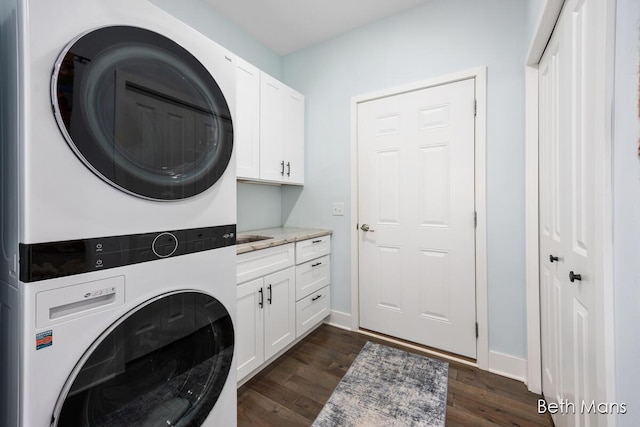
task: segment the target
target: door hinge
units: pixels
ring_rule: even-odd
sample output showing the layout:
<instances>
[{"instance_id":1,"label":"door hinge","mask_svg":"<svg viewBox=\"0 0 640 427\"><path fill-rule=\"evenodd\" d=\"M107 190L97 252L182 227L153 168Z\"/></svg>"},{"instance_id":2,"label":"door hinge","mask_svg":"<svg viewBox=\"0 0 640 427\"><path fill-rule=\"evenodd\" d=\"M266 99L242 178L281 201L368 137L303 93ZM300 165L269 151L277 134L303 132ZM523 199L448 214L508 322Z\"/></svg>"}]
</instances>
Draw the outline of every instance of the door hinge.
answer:
<instances>
[{"instance_id":1,"label":"door hinge","mask_svg":"<svg viewBox=\"0 0 640 427\"><path fill-rule=\"evenodd\" d=\"M477 228L477 211L474 211L474 227Z\"/></svg>"},{"instance_id":2,"label":"door hinge","mask_svg":"<svg viewBox=\"0 0 640 427\"><path fill-rule=\"evenodd\" d=\"M474 100L474 117L477 116L477 100Z\"/></svg>"},{"instance_id":3,"label":"door hinge","mask_svg":"<svg viewBox=\"0 0 640 427\"><path fill-rule=\"evenodd\" d=\"M477 321L475 324L475 330L476 338L480 337L479 336L479 329Z\"/></svg>"}]
</instances>

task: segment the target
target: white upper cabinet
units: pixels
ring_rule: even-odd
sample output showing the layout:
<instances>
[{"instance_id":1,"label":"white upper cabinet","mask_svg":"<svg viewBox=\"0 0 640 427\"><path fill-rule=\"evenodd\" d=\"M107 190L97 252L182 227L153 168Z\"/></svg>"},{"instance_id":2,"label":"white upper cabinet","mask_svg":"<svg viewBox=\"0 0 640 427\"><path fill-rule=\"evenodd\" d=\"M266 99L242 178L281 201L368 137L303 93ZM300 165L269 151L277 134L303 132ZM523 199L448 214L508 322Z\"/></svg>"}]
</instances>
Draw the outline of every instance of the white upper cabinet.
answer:
<instances>
[{"instance_id":1,"label":"white upper cabinet","mask_svg":"<svg viewBox=\"0 0 640 427\"><path fill-rule=\"evenodd\" d=\"M259 180L260 163L260 70L240 58L236 58L236 106L234 142L236 149L236 155L237 175L238 179Z\"/></svg>"},{"instance_id":2,"label":"white upper cabinet","mask_svg":"<svg viewBox=\"0 0 640 427\"><path fill-rule=\"evenodd\" d=\"M268 181L279 182L285 182L285 122L285 85L262 71L260 82L260 144L261 148L260 159L260 179Z\"/></svg>"},{"instance_id":3,"label":"white upper cabinet","mask_svg":"<svg viewBox=\"0 0 640 427\"><path fill-rule=\"evenodd\" d=\"M304 102L304 96L291 88L285 87L285 114L284 118L285 124L284 128L285 132L284 138L285 182L292 184L297 184L302 185L304 182L304 121L305 115Z\"/></svg>"},{"instance_id":4,"label":"white upper cabinet","mask_svg":"<svg viewBox=\"0 0 640 427\"><path fill-rule=\"evenodd\" d=\"M236 97L235 138L237 170L237 178L241 180L260 181L281 184L304 185L304 96L243 60L237 57L236 77L237 81Z\"/></svg>"}]
</instances>

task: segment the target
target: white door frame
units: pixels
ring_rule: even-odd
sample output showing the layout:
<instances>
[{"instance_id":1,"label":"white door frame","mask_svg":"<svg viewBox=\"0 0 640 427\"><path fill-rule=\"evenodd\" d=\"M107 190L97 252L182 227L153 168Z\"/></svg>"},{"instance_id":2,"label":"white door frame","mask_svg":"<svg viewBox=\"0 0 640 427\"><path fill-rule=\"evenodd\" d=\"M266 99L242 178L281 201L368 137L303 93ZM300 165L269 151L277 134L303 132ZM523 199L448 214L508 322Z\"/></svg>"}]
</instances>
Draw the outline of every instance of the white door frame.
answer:
<instances>
[{"instance_id":1,"label":"white door frame","mask_svg":"<svg viewBox=\"0 0 640 427\"><path fill-rule=\"evenodd\" d=\"M562 8L564 0L545 0L542 13L536 25L537 29L529 50L525 71L526 100L525 111L525 159L526 165L525 192L526 295L527 299L527 385L529 390L536 393L542 393L541 343L539 282L539 247L538 130L538 65ZM615 391L614 346L613 271L612 154L612 123L598 123L596 130L604 143L597 145L596 184L594 189L596 196L596 235L594 245L597 249L596 258L596 276L594 282L597 286L595 315L604 320L602 330L596 331L597 364L599 368L597 382L602 386L597 394L599 402L613 402ZM603 117L612 117L615 20L615 0L604 0L607 4L606 31L607 35L605 43L607 55L606 63L598 77L606 81L606 89L597 105ZM607 422L615 424L611 416Z\"/></svg>"},{"instance_id":2,"label":"white door frame","mask_svg":"<svg viewBox=\"0 0 640 427\"><path fill-rule=\"evenodd\" d=\"M486 210L486 127L487 73L486 66L464 71L357 96L351 98L351 216L350 220L351 224L351 328L355 331L359 330L359 280L358 273L359 263L358 248L359 236L357 227L358 223L358 159L357 118L358 104L380 98L468 79L475 79L475 86L477 106L475 128L475 205L477 213L476 244L476 320L478 324L477 355L477 366L485 370L489 370L488 321L487 263Z\"/></svg>"}]
</instances>

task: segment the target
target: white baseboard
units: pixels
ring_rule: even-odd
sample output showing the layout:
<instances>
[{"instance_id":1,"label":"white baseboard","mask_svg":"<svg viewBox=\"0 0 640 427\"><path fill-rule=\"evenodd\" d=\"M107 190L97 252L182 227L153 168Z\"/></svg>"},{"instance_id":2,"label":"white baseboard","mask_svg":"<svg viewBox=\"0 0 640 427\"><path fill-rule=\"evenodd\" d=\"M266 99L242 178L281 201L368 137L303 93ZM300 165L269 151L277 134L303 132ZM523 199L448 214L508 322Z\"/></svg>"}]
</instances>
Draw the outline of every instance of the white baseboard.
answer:
<instances>
[{"instance_id":1,"label":"white baseboard","mask_svg":"<svg viewBox=\"0 0 640 427\"><path fill-rule=\"evenodd\" d=\"M489 351L489 371L493 373L526 383L526 378L527 366L526 359L521 358L493 351Z\"/></svg>"},{"instance_id":2,"label":"white baseboard","mask_svg":"<svg viewBox=\"0 0 640 427\"><path fill-rule=\"evenodd\" d=\"M332 310L329 317L325 321L325 323L339 328L351 331L352 330L351 325L351 314L346 313L335 310Z\"/></svg>"}]
</instances>

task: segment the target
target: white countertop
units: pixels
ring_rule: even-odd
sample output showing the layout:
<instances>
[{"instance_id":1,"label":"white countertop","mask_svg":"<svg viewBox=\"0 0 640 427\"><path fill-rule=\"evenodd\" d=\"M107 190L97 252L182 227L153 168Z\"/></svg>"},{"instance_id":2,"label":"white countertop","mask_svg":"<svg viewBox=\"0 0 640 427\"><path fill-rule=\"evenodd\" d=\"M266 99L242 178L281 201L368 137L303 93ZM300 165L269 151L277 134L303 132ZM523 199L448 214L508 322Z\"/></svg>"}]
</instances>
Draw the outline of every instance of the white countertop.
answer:
<instances>
[{"instance_id":1,"label":"white countertop","mask_svg":"<svg viewBox=\"0 0 640 427\"><path fill-rule=\"evenodd\" d=\"M303 228L287 227L272 228L246 231L237 233L237 238L252 236L269 236L269 239L246 243L237 245L237 254L239 254L281 245L289 243L315 238L332 234L332 230L326 229Z\"/></svg>"}]
</instances>

